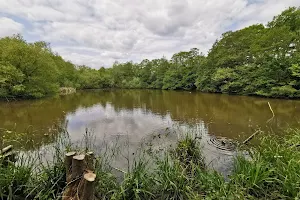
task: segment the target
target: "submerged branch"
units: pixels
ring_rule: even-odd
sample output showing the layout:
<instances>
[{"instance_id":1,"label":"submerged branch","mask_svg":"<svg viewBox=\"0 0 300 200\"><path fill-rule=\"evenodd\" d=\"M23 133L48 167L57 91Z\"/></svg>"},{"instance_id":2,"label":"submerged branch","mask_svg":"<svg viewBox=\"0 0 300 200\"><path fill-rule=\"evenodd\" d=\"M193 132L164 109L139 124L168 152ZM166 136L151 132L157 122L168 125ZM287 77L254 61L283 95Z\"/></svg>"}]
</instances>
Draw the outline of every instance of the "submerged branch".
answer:
<instances>
[{"instance_id":1,"label":"submerged branch","mask_svg":"<svg viewBox=\"0 0 300 200\"><path fill-rule=\"evenodd\" d=\"M268 101L268 105L271 111L273 116L266 122L269 123L275 116L274 112L269 102Z\"/></svg>"},{"instance_id":2,"label":"submerged branch","mask_svg":"<svg viewBox=\"0 0 300 200\"><path fill-rule=\"evenodd\" d=\"M259 133L262 131L260 130L258 130L250 136L245 140L244 140L243 144L246 144L251 140Z\"/></svg>"}]
</instances>

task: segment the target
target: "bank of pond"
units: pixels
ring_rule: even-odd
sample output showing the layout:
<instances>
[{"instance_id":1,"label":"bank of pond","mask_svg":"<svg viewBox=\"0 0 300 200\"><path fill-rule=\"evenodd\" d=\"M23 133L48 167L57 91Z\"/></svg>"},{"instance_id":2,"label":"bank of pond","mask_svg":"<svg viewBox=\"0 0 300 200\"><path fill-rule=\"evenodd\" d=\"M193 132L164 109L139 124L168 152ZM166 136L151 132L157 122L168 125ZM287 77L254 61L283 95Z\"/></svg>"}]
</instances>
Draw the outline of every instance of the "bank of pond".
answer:
<instances>
[{"instance_id":1,"label":"bank of pond","mask_svg":"<svg viewBox=\"0 0 300 200\"><path fill-rule=\"evenodd\" d=\"M137 152L132 154L123 154L127 150L118 151L116 146L107 147L100 153L95 153L95 161L93 172L96 176L94 184L94 199L226 199L298 199L300 195L300 130L290 129L282 136L269 135L265 133L261 133L255 136L255 146L250 139L246 145L236 143L236 153L232 155L232 170L228 176L214 170L206 161L201 144L202 136L197 134L187 133L181 135L175 144L162 149L156 149L146 145ZM75 151L85 155L92 150L93 137L86 133L81 146L70 144L66 138L51 147L52 151L51 158L46 158L40 152L34 156L29 153L19 152L16 162L6 163L1 162L0 169L0 199L69 199L64 195L67 187L65 153ZM128 163L128 168L123 170L113 166L114 160L120 153L127 157Z\"/></svg>"}]
</instances>

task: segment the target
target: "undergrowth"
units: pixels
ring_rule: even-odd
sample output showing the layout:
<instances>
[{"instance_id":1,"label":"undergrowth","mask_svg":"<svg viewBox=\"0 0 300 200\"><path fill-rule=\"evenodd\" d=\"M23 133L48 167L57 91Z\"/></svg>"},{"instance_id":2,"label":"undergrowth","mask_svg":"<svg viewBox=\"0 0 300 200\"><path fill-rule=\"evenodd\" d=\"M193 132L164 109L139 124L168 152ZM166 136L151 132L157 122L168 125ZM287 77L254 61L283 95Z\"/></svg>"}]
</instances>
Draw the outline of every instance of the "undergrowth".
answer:
<instances>
[{"instance_id":1,"label":"undergrowth","mask_svg":"<svg viewBox=\"0 0 300 200\"><path fill-rule=\"evenodd\" d=\"M123 172L123 176L119 177L114 173L114 169L105 159L108 155L100 155L97 159L95 172L97 176L97 181L95 187L97 199L129 199L171 199L175 200L194 199L300 199L300 130L289 130L284 137L265 135L259 138L259 143L251 147L244 147L234 160L234 170L227 180L221 174L207 167L198 138L187 135L178 141L175 147L156 154L140 153L127 172ZM50 162L43 162L36 166L37 161L33 159L32 162L16 162L16 164L0 165L0 199L39 199L43 200L54 199L60 199L63 190L66 185L65 180L65 169L63 159L63 155L66 150L66 144L55 149L54 159Z\"/></svg>"}]
</instances>

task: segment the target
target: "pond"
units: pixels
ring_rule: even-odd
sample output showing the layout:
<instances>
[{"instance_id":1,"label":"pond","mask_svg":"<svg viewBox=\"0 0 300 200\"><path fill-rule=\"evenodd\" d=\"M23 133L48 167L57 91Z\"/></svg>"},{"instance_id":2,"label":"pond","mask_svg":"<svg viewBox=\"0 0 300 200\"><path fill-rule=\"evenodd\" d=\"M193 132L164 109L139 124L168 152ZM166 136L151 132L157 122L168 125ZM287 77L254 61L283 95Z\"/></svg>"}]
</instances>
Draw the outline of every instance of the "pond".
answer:
<instances>
[{"instance_id":1,"label":"pond","mask_svg":"<svg viewBox=\"0 0 300 200\"><path fill-rule=\"evenodd\" d=\"M156 142L166 146L176 141L178 135L176 130L183 127L187 128L194 127L206 137L215 136L220 136L240 141L244 140L258 129L275 134L283 134L283 128L298 128L300 119L300 100L268 99L264 98L241 96L233 96L221 94L212 94L196 92L180 91L142 90L92 90L90 91L80 91L74 94L35 100L29 100L5 102L0 102L0 128L2 128L2 138L8 138L15 142L15 146L28 150L36 149L56 142L60 134L54 125L59 124L65 126L72 142L82 141L87 128L92 133L96 144L105 141L118 140L122 142L126 142L132 151L136 150L142 141L149 141L156 138ZM161 139L161 135L166 136Z\"/></svg>"}]
</instances>

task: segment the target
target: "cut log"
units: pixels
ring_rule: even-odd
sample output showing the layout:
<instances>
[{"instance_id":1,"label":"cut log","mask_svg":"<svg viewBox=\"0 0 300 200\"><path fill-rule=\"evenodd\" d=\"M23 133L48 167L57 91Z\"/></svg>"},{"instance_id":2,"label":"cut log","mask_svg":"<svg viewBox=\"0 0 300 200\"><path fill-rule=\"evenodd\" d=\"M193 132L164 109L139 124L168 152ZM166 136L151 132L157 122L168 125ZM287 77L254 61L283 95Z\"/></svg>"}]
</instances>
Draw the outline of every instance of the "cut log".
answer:
<instances>
[{"instance_id":1,"label":"cut log","mask_svg":"<svg viewBox=\"0 0 300 200\"><path fill-rule=\"evenodd\" d=\"M74 155L75 157L76 153L77 152L68 152L67 154L66 152L65 159L66 175L66 179L67 183L70 182L72 178L71 179L72 169L72 160Z\"/></svg>"},{"instance_id":2,"label":"cut log","mask_svg":"<svg viewBox=\"0 0 300 200\"><path fill-rule=\"evenodd\" d=\"M0 154L3 154L12 150L14 148L12 147L14 146L10 145L6 147L1 150Z\"/></svg>"},{"instance_id":3,"label":"cut log","mask_svg":"<svg viewBox=\"0 0 300 200\"><path fill-rule=\"evenodd\" d=\"M72 180L76 179L81 176L83 175L84 171L86 168L85 159L85 155L82 154L80 155L73 156L72 165Z\"/></svg>"},{"instance_id":4,"label":"cut log","mask_svg":"<svg viewBox=\"0 0 300 200\"><path fill-rule=\"evenodd\" d=\"M82 197L81 199L84 200L94 200L95 198L94 189L94 185L96 177L96 174L89 172L91 173L88 173L84 174L84 183Z\"/></svg>"},{"instance_id":5,"label":"cut log","mask_svg":"<svg viewBox=\"0 0 300 200\"><path fill-rule=\"evenodd\" d=\"M86 154L86 158L85 156L88 170L94 171L95 169L94 165L94 161L95 157L93 152L87 152Z\"/></svg>"}]
</instances>

